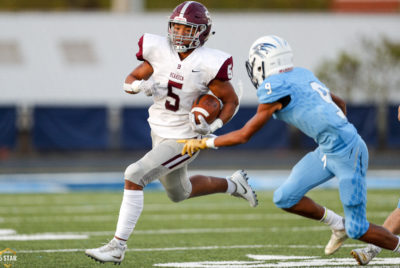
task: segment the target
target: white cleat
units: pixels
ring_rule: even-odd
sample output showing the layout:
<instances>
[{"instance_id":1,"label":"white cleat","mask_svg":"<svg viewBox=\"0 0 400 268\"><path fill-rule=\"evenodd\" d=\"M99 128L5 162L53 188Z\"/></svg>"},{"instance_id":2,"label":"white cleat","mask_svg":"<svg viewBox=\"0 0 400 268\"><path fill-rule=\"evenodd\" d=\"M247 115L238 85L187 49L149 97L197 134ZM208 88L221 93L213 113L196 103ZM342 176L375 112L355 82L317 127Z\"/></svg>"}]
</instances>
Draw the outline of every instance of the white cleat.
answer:
<instances>
[{"instance_id":1,"label":"white cleat","mask_svg":"<svg viewBox=\"0 0 400 268\"><path fill-rule=\"evenodd\" d=\"M328 243L325 248L325 253L326 255L330 255L334 253L341 247L343 243L348 237L344 229L342 230L333 230L332 228L332 234L330 239Z\"/></svg>"},{"instance_id":2,"label":"white cleat","mask_svg":"<svg viewBox=\"0 0 400 268\"><path fill-rule=\"evenodd\" d=\"M251 207L256 207L258 204L257 196L254 191L248 183L248 179L247 174L244 170L237 170L230 178L230 180L234 182L236 185L236 191L231 195L238 197L248 200Z\"/></svg>"},{"instance_id":3,"label":"white cleat","mask_svg":"<svg viewBox=\"0 0 400 268\"><path fill-rule=\"evenodd\" d=\"M127 246L122 246L114 239L112 239L109 243L101 247L92 249L86 249L85 254L89 257L90 257L96 261L98 261L101 263L110 262L114 262L114 264L118 264L120 265L124 258L124 255L127 248Z\"/></svg>"},{"instance_id":4,"label":"white cleat","mask_svg":"<svg viewBox=\"0 0 400 268\"><path fill-rule=\"evenodd\" d=\"M375 250L371 247L364 247L366 248L354 249L349 253L355 258L355 259L359 265L366 265L380 252Z\"/></svg>"}]
</instances>

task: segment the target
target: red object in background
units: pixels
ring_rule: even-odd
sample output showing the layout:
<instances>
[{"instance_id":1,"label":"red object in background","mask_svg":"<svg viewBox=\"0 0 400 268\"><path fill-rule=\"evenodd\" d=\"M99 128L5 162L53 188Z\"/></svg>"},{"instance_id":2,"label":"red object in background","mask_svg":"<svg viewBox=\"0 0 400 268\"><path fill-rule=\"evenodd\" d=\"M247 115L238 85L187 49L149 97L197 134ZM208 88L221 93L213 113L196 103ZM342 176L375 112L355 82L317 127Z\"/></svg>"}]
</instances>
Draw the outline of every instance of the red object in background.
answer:
<instances>
[{"instance_id":1,"label":"red object in background","mask_svg":"<svg viewBox=\"0 0 400 268\"><path fill-rule=\"evenodd\" d=\"M331 10L335 12L349 12L370 13L394 13L400 11L400 0L332 0Z\"/></svg>"}]
</instances>

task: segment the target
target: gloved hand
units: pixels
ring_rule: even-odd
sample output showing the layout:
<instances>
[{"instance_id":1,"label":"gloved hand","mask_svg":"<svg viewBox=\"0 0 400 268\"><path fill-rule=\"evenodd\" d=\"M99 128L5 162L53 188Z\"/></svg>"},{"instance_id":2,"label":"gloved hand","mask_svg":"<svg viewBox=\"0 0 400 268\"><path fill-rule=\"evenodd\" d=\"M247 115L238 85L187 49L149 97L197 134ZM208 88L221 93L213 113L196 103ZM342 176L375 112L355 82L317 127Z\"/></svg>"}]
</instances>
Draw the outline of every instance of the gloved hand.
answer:
<instances>
[{"instance_id":1,"label":"gloved hand","mask_svg":"<svg viewBox=\"0 0 400 268\"><path fill-rule=\"evenodd\" d=\"M166 96L167 94L167 88L165 87L160 86L160 83L149 79L150 80L136 80L130 84L125 83L123 89L124 87L125 92L129 93L130 94L136 94L140 92L141 91L143 91L146 96L153 96L154 100L159 100Z\"/></svg>"},{"instance_id":2,"label":"gloved hand","mask_svg":"<svg viewBox=\"0 0 400 268\"><path fill-rule=\"evenodd\" d=\"M141 91L143 91L146 96L154 96L152 97L156 100L158 100L167 95L167 88L165 87L161 87L159 82L155 82L147 80L145 81L143 81L141 85L139 87Z\"/></svg>"},{"instance_id":3,"label":"gloved hand","mask_svg":"<svg viewBox=\"0 0 400 268\"><path fill-rule=\"evenodd\" d=\"M219 117L210 124L207 123L203 116L199 115L198 118L200 122L200 124L196 124L195 119L195 117L193 113L189 113L189 119L191 126L192 130L202 135L206 135L215 132L215 131L223 126L223 122Z\"/></svg>"},{"instance_id":4,"label":"gloved hand","mask_svg":"<svg viewBox=\"0 0 400 268\"><path fill-rule=\"evenodd\" d=\"M124 83L123 88L126 93L132 94L136 94L140 92L141 90L140 86L143 82L145 80L136 80L131 83Z\"/></svg>"},{"instance_id":5,"label":"gloved hand","mask_svg":"<svg viewBox=\"0 0 400 268\"><path fill-rule=\"evenodd\" d=\"M198 139L180 140L176 141L179 143L185 143L181 153L183 155L187 153L190 157L191 156L199 150L208 148L207 144L207 140L210 138L204 138L200 140Z\"/></svg>"},{"instance_id":6,"label":"gloved hand","mask_svg":"<svg viewBox=\"0 0 400 268\"><path fill-rule=\"evenodd\" d=\"M189 113L189 119L192 130L202 135L206 135L210 133L210 126L206 121L203 116L199 115L198 118L200 122L200 124L196 124L195 120L195 116L193 113Z\"/></svg>"}]
</instances>

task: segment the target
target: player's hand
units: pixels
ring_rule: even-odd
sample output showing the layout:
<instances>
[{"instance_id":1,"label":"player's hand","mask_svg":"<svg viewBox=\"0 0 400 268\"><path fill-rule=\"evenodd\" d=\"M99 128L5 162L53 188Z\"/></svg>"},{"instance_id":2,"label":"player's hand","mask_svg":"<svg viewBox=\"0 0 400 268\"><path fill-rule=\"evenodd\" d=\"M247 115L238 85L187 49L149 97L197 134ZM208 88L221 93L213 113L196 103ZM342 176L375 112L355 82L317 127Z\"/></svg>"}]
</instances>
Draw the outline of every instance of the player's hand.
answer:
<instances>
[{"instance_id":1,"label":"player's hand","mask_svg":"<svg viewBox=\"0 0 400 268\"><path fill-rule=\"evenodd\" d=\"M206 143L208 139L209 138L204 138L200 140L198 139L180 140L176 141L179 143L185 143L181 153L183 155L187 153L190 157L191 156L199 150L208 148L207 144Z\"/></svg>"},{"instance_id":2,"label":"player's hand","mask_svg":"<svg viewBox=\"0 0 400 268\"><path fill-rule=\"evenodd\" d=\"M206 121L203 116L199 115L198 118L200 122L200 124L196 124L195 119L195 117L193 113L189 113L189 119L192 130L202 135L206 135L211 133L211 129L209 124Z\"/></svg>"},{"instance_id":3,"label":"player's hand","mask_svg":"<svg viewBox=\"0 0 400 268\"><path fill-rule=\"evenodd\" d=\"M158 82L157 82L150 85L144 85L147 87L143 89L143 90L146 96L152 96L155 101L161 100L162 99L167 96L168 91L167 87L161 86L162 85Z\"/></svg>"},{"instance_id":4,"label":"player's hand","mask_svg":"<svg viewBox=\"0 0 400 268\"><path fill-rule=\"evenodd\" d=\"M123 85L123 89L126 93L131 94L136 94L140 92L141 91L140 86L144 81L145 80L136 80L131 83L124 83Z\"/></svg>"},{"instance_id":5,"label":"player's hand","mask_svg":"<svg viewBox=\"0 0 400 268\"><path fill-rule=\"evenodd\" d=\"M127 93L132 94L136 94L140 92L141 91L147 96L153 96L154 100L159 100L166 96L167 94L167 89L166 87L162 87L159 82L154 82L154 81L150 79L148 80L136 80L131 83L132 84L125 83L123 87L124 91Z\"/></svg>"}]
</instances>

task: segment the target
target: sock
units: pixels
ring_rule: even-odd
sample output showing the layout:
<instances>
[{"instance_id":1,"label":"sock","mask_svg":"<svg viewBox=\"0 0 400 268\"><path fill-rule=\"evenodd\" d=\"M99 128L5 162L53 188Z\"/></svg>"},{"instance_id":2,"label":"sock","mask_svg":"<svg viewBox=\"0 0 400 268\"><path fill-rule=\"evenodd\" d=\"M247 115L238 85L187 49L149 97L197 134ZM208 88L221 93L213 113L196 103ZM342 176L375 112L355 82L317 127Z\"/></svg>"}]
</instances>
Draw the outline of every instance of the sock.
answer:
<instances>
[{"instance_id":1,"label":"sock","mask_svg":"<svg viewBox=\"0 0 400 268\"><path fill-rule=\"evenodd\" d=\"M115 236L127 241L129 237L133 231L143 209L143 191L139 190L126 190L125 188L119 215Z\"/></svg>"},{"instance_id":2,"label":"sock","mask_svg":"<svg viewBox=\"0 0 400 268\"><path fill-rule=\"evenodd\" d=\"M326 224L335 230L341 230L345 229L343 217L330 210L330 209L325 208L324 207L325 211L324 215L320 221Z\"/></svg>"},{"instance_id":3,"label":"sock","mask_svg":"<svg viewBox=\"0 0 400 268\"><path fill-rule=\"evenodd\" d=\"M125 240L120 240L114 237L113 240L117 242L115 243L118 243L121 247L122 245L122 247L126 245L127 241Z\"/></svg>"},{"instance_id":4,"label":"sock","mask_svg":"<svg viewBox=\"0 0 400 268\"><path fill-rule=\"evenodd\" d=\"M226 178L228 186L226 192L230 194L234 193L236 190L236 184L228 178Z\"/></svg>"},{"instance_id":5,"label":"sock","mask_svg":"<svg viewBox=\"0 0 400 268\"><path fill-rule=\"evenodd\" d=\"M400 253L400 238L398 235L398 242L396 248L392 251L395 252Z\"/></svg>"}]
</instances>

